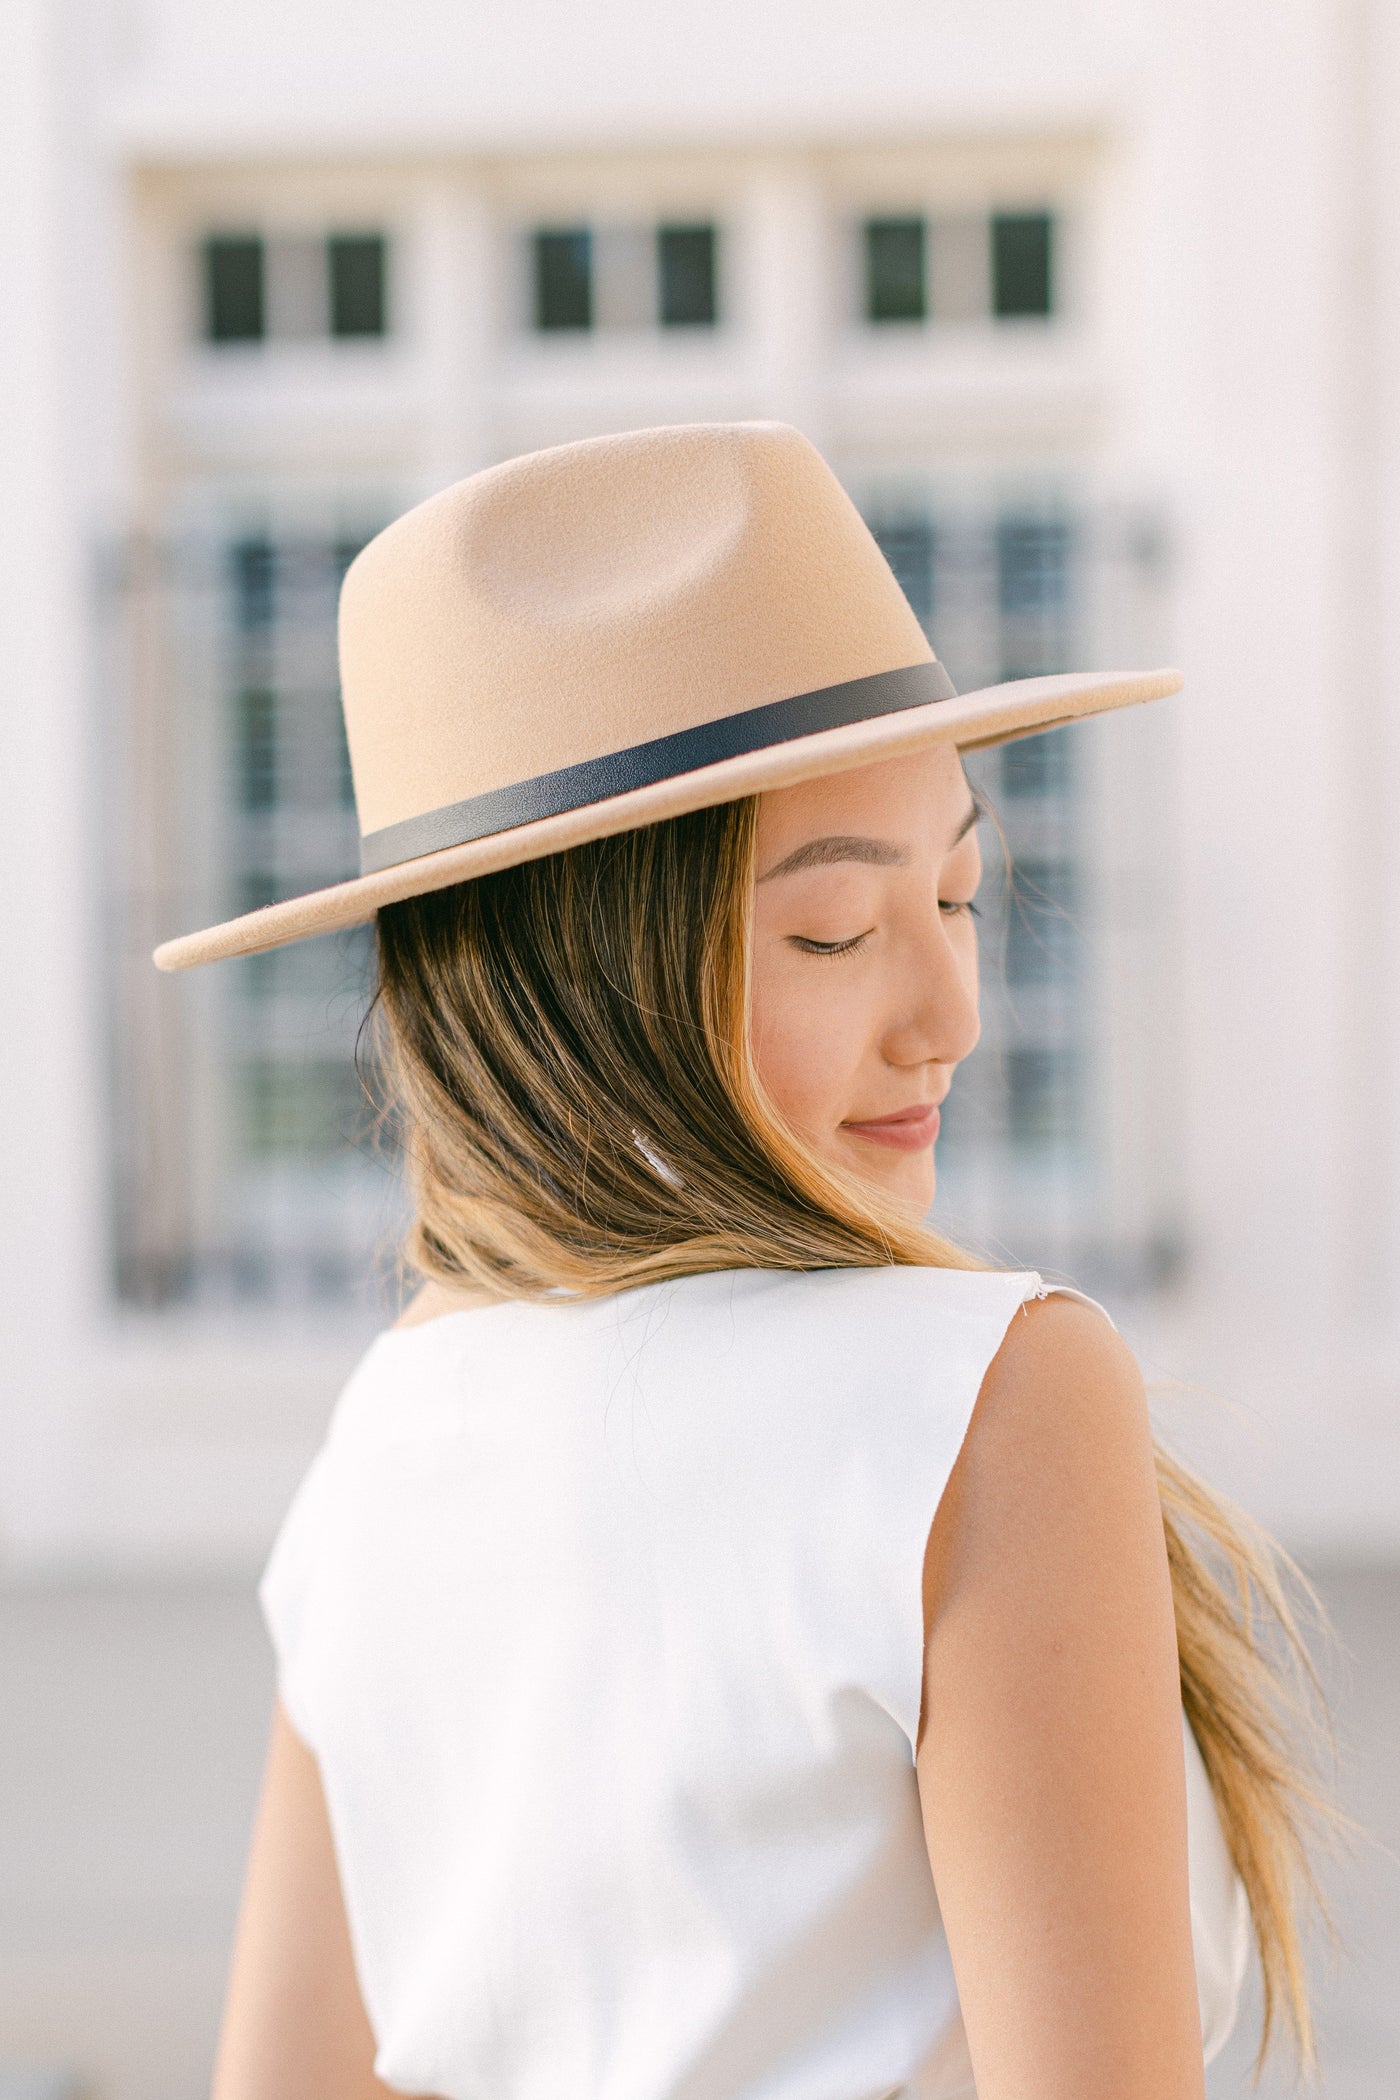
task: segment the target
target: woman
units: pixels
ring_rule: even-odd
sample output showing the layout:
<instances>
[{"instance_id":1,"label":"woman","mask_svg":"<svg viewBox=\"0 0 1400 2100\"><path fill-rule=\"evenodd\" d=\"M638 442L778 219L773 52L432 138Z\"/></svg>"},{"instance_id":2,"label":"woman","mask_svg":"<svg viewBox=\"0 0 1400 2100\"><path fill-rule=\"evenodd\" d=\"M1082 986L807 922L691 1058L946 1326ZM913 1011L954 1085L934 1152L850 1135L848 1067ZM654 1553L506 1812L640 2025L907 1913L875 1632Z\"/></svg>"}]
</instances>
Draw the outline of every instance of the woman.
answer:
<instances>
[{"instance_id":1,"label":"woman","mask_svg":"<svg viewBox=\"0 0 1400 2100\"><path fill-rule=\"evenodd\" d=\"M159 952L175 968L376 916L383 1060L417 1199L410 1253L425 1287L353 1377L263 1584L281 1686L215 2076L216 2100L409 2093L500 2100L854 2100L973 2091L983 2100L1201 2100L1204 2056L1231 2024L1250 1918L1270 1997L1308 2037L1297 1937L1300 1795L1247 1587L1277 1597L1268 1560L1198 1486L1153 1451L1138 1369L1100 1310L1029 1275L986 1271L929 1230L940 1103L977 1038L977 813L958 750L1173 690L1174 674L1033 680L958 699L858 517L810 445L779 425L646 432L537 454L462 483L390 527L351 568L342 602L342 672L366 873ZM1232 1558L1244 1595L1222 1585L1191 1529Z\"/></svg>"}]
</instances>

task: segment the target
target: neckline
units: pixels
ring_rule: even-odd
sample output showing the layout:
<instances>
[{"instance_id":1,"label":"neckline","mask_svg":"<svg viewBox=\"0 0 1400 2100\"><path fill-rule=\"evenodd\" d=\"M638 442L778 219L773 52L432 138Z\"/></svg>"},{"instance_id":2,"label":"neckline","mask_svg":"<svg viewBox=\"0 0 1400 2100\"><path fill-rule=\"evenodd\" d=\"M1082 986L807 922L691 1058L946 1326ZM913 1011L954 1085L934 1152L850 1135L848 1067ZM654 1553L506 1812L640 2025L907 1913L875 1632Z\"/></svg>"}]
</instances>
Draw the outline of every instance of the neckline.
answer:
<instances>
[{"instance_id":1,"label":"neckline","mask_svg":"<svg viewBox=\"0 0 1400 2100\"><path fill-rule=\"evenodd\" d=\"M461 1307L408 1326L395 1325L381 1331L373 1345L376 1349L387 1342L408 1343L466 1321L493 1320L501 1314L560 1311L579 1312L617 1306L621 1301L641 1299L645 1294L728 1278L809 1279L826 1276L885 1274L960 1276L1004 1283L1014 1279L1025 1284L1033 1278L1041 1295L1062 1291L1077 1298L1084 1295L1067 1286L1045 1285L1037 1272L1030 1270L961 1270L921 1265L885 1264L841 1266L827 1269L795 1270L748 1267L708 1270L636 1284L599 1296L576 1298L561 1295L556 1301L509 1297L486 1305Z\"/></svg>"}]
</instances>

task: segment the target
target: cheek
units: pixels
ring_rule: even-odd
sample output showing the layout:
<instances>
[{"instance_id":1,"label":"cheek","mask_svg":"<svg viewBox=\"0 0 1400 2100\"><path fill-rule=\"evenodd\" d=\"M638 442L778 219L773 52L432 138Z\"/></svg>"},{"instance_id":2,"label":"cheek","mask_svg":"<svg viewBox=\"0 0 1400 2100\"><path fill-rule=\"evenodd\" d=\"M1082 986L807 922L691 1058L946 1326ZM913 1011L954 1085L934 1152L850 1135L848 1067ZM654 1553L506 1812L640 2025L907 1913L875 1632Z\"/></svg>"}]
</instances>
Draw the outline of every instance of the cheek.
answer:
<instances>
[{"instance_id":1,"label":"cheek","mask_svg":"<svg viewBox=\"0 0 1400 2100\"><path fill-rule=\"evenodd\" d=\"M861 1042L836 983L823 983L824 970L804 957L794 958L780 948L776 953L755 955L751 1011L751 1030L755 1065L765 1089L780 1113L796 1127L812 1133L841 1122L852 1076L860 1060Z\"/></svg>"},{"instance_id":2,"label":"cheek","mask_svg":"<svg viewBox=\"0 0 1400 2100\"><path fill-rule=\"evenodd\" d=\"M980 1011L980 954L979 937L976 922L969 916L952 923L951 939L964 991L974 1009Z\"/></svg>"}]
</instances>

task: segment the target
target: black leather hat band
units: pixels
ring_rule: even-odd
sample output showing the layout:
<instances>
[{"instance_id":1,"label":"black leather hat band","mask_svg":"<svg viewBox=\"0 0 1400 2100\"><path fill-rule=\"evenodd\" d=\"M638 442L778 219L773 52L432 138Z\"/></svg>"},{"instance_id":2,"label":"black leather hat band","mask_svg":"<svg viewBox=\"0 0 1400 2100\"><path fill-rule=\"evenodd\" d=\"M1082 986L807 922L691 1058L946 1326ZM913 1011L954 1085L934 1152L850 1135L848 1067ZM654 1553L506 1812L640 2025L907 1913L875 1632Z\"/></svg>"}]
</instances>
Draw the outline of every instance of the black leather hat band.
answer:
<instances>
[{"instance_id":1,"label":"black leather hat band","mask_svg":"<svg viewBox=\"0 0 1400 2100\"><path fill-rule=\"evenodd\" d=\"M940 662L933 661L865 677L758 707L452 803L384 827L361 838L361 870L365 874L607 800L733 758L839 727L953 698L956 690Z\"/></svg>"}]
</instances>

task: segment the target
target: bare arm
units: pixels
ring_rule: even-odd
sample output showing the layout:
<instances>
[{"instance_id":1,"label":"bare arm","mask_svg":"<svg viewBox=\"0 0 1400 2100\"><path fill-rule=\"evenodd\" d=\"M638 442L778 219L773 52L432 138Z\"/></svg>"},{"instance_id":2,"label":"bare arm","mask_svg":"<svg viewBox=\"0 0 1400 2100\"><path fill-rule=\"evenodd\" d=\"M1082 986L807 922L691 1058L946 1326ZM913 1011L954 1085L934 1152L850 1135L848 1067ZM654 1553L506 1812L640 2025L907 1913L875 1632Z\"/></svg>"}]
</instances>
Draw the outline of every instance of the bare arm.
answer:
<instances>
[{"instance_id":1,"label":"bare arm","mask_svg":"<svg viewBox=\"0 0 1400 2100\"><path fill-rule=\"evenodd\" d=\"M955 1968L979 2100L1202 2100L1204 2082L1189 1911L1185 1795L1175 1630L1143 1387L1131 1354L1101 1318L1075 1302L1052 1298L1017 1317L985 1380L967 1439L932 1531L924 1581L927 1637L924 1727L917 1762L928 1847Z\"/></svg>"},{"instance_id":2,"label":"bare arm","mask_svg":"<svg viewBox=\"0 0 1400 2100\"><path fill-rule=\"evenodd\" d=\"M212 2088L212 2100L401 2100L374 2075L375 2043L358 1985L321 1779L314 1756L294 1731L280 1705L275 1713L233 1953ZM487 1293L428 1284L416 1296L398 1324L408 1326L492 1301Z\"/></svg>"},{"instance_id":3,"label":"bare arm","mask_svg":"<svg viewBox=\"0 0 1400 2100\"><path fill-rule=\"evenodd\" d=\"M234 1949L212 2089L213 2100L374 2100L391 2093L373 2074L374 2042L357 1983L328 1819L316 1761L278 1708L275 1715Z\"/></svg>"}]
</instances>

